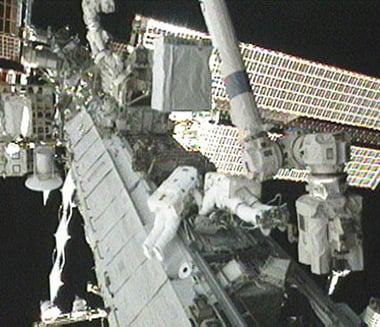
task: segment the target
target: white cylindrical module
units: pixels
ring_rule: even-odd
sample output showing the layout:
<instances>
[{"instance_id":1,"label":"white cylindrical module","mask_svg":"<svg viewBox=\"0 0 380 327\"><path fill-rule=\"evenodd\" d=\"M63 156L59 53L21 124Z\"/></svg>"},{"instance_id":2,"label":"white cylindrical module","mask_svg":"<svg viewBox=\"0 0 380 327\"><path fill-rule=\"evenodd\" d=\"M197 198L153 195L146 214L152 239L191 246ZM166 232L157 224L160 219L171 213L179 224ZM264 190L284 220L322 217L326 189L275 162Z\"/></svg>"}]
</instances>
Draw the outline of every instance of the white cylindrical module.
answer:
<instances>
[{"instance_id":1,"label":"white cylindrical module","mask_svg":"<svg viewBox=\"0 0 380 327\"><path fill-rule=\"evenodd\" d=\"M52 148L46 145L42 145L37 147L34 151L34 171L33 175L29 176L25 182L25 186L30 189L34 191L40 191L44 193L44 203L46 202L49 192L58 188L62 185L62 178L57 174L55 170L54 157L54 153Z\"/></svg>"},{"instance_id":2,"label":"white cylindrical module","mask_svg":"<svg viewBox=\"0 0 380 327\"><path fill-rule=\"evenodd\" d=\"M22 60L25 65L30 67L35 68L39 67L48 69L57 70L59 67L61 61L57 54L47 49L38 50L36 49L25 47Z\"/></svg>"},{"instance_id":3,"label":"white cylindrical module","mask_svg":"<svg viewBox=\"0 0 380 327\"><path fill-rule=\"evenodd\" d=\"M331 246L328 236L329 218L324 214L323 207L324 200L313 197L309 195L304 195L296 200L296 206L298 225L299 240L298 243L298 261L303 264L311 266L312 273L320 275L329 273L332 267Z\"/></svg>"},{"instance_id":4,"label":"white cylindrical module","mask_svg":"<svg viewBox=\"0 0 380 327\"><path fill-rule=\"evenodd\" d=\"M34 152L34 168L35 174L39 176L40 179L45 179L50 178L53 173L54 175L54 165L53 158L54 154L52 149L50 147L46 146L41 146L36 148Z\"/></svg>"}]
</instances>

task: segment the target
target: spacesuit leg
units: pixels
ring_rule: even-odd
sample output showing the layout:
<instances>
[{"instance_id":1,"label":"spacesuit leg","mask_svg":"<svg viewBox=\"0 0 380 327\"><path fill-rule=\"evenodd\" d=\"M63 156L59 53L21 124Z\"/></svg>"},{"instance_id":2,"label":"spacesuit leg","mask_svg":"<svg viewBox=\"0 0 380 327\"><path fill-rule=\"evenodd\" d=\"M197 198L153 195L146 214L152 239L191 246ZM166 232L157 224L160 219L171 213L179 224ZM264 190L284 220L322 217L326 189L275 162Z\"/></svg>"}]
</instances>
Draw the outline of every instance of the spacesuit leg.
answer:
<instances>
[{"instance_id":1,"label":"spacesuit leg","mask_svg":"<svg viewBox=\"0 0 380 327\"><path fill-rule=\"evenodd\" d=\"M152 229L148 235L144 243L143 242L143 247L144 255L149 259L151 258L152 254L152 250L156 242L159 237L163 232L165 227L165 218L160 214L156 214L154 224Z\"/></svg>"},{"instance_id":2,"label":"spacesuit leg","mask_svg":"<svg viewBox=\"0 0 380 327\"><path fill-rule=\"evenodd\" d=\"M161 217L164 222L164 226L163 230L158 237L152 250L156 257L160 261L164 261L164 252L165 248L169 242L173 239L176 234L180 224L181 218L174 213L170 211L166 215Z\"/></svg>"}]
</instances>

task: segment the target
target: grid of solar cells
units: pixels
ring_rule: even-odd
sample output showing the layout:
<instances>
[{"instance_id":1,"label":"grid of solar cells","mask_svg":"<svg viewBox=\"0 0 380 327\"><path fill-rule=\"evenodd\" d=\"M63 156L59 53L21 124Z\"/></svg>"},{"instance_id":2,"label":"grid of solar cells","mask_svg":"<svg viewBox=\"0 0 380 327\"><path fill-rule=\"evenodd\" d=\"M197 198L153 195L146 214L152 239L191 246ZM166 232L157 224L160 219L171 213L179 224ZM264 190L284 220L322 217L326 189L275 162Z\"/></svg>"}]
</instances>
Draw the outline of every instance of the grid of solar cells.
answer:
<instances>
[{"instance_id":1,"label":"grid of solar cells","mask_svg":"<svg viewBox=\"0 0 380 327\"><path fill-rule=\"evenodd\" d=\"M347 174L347 181L350 186L365 188L375 190L380 182L380 151L372 149L353 146L351 148L351 161L347 163L344 169ZM280 169L274 178L275 179L285 180L297 182L307 182L308 173L306 170L290 169Z\"/></svg>"},{"instance_id":2,"label":"grid of solar cells","mask_svg":"<svg viewBox=\"0 0 380 327\"><path fill-rule=\"evenodd\" d=\"M21 1L15 0L0 0L0 32L13 35L18 35L19 28L21 21L21 12L22 6Z\"/></svg>"},{"instance_id":3,"label":"grid of solar cells","mask_svg":"<svg viewBox=\"0 0 380 327\"><path fill-rule=\"evenodd\" d=\"M3 59L15 61L19 62L20 50L20 38L9 35L0 33L0 59Z\"/></svg>"},{"instance_id":4,"label":"grid of solar cells","mask_svg":"<svg viewBox=\"0 0 380 327\"><path fill-rule=\"evenodd\" d=\"M184 39L209 39L210 37L205 33L200 32L184 27L174 25L150 18L142 17L142 28L144 32L142 42L145 47L149 49L153 49L153 41L160 35L177 37Z\"/></svg>"},{"instance_id":5,"label":"grid of solar cells","mask_svg":"<svg viewBox=\"0 0 380 327\"><path fill-rule=\"evenodd\" d=\"M372 149L360 147L352 146L351 149L351 160L346 166L345 170L348 175L348 183L351 185L367 188L373 189L374 191L380 182L380 151Z\"/></svg>"},{"instance_id":6,"label":"grid of solar cells","mask_svg":"<svg viewBox=\"0 0 380 327\"><path fill-rule=\"evenodd\" d=\"M380 130L380 80L363 75L302 59L274 51L265 49L248 44L241 44L241 50L251 82L254 87L257 102L261 108L323 120ZM205 128L200 133L200 151L214 163L219 171L231 174L244 174L241 162L241 149L236 128L228 126L213 125ZM360 147L352 147L352 161L347 164L348 181L350 185L375 189L380 180L379 151ZM144 26L143 44L149 48L153 48L153 40L159 35L169 35L187 39L196 39L209 38L206 34L189 29L147 18L143 18ZM227 98L220 71L220 63L217 56L213 56L213 97L215 101L225 102ZM308 173L304 170L292 169L280 169L274 178L295 181L306 181Z\"/></svg>"},{"instance_id":7,"label":"grid of solar cells","mask_svg":"<svg viewBox=\"0 0 380 327\"><path fill-rule=\"evenodd\" d=\"M199 138L199 146L200 152L204 155L213 163L214 163L218 171L223 173L241 175L239 174L244 174L241 156L242 147L238 139L238 130L232 126L216 125L208 124L200 127Z\"/></svg>"},{"instance_id":8,"label":"grid of solar cells","mask_svg":"<svg viewBox=\"0 0 380 327\"><path fill-rule=\"evenodd\" d=\"M115 41L110 41L113 52L119 55L123 55L124 53L128 53L128 46L127 44Z\"/></svg>"},{"instance_id":9,"label":"grid of solar cells","mask_svg":"<svg viewBox=\"0 0 380 327\"><path fill-rule=\"evenodd\" d=\"M308 177L308 173L306 170L294 169L285 168L281 168L274 177L274 179L285 180L296 182L306 182Z\"/></svg>"},{"instance_id":10,"label":"grid of solar cells","mask_svg":"<svg viewBox=\"0 0 380 327\"><path fill-rule=\"evenodd\" d=\"M244 61L256 96L256 100L259 106L266 109L280 111L333 122L380 130L380 80L360 74L284 54L280 52L265 49L249 44L242 44L241 49ZM151 48L153 39L162 34L191 39L207 38L206 34L151 19L144 18L146 29L143 40L144 45ZM215 55L212 62L213 71L213 98L225 100L226 96L224 84L220 72L220 62Z\"/></svg>"},{"instance_id":11,"label":"grid of solar cells","mask_svg":"<svg viewBox=\"0 0 380 327\"><path fill-rule=\"evenodd\" d=\"M242 166L241 155L242 148L238 139L238 132L236 128L231 126L215 125L201 126L201 131L199 134L199 145L201 153L208 157L211 162L214 163L218 171L229 174L235 174L240 175L245 173ZM347 163L345 170L348 175L347 182L352 186L375 189L380 182L380 150L376 150L362 147L351 146L351 161ZM283 169L282 167L274 177L276 179L293 181L298 182L306 182L308 174L307 170L294 169Z\"/></svg>"}]
</instances>

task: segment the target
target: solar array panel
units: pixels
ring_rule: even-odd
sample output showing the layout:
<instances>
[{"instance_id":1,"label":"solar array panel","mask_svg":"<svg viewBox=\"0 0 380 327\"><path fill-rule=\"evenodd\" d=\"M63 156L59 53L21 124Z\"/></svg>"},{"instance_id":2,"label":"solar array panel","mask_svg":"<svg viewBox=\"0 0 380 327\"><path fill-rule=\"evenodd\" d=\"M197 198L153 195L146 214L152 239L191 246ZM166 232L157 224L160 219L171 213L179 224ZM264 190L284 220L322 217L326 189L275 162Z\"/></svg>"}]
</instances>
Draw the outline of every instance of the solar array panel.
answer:
<instances>
[{"instance_id":1,"label":"solar array panel","mask_svg":"<svg viewBox=\"0 0 380 327\"><path fill-rule=\"evenodd\" d=\"M380 103L380 80L351 72L284 54L280 52L265 49L249 44L241 44L243 57L259 107L271 110L279 111L344 124L380 130L380 117L379 113ZM218 85L214 86L215 97L221 98L226 96L223 81L220 75L220 63L215 62L213 67L218 76L213 80Z\"/></svg>"},{"instance_id":2,"label":"solar array panel","mask_svg":"<svg viewBox=\"0 0 380 327\"><path fill-rule=\"evenodd\" d=\"M266 49L250 44L240 43L241 51L256 98L257 103L261 108L339 123L378 130L380 130L380 80L360 74L303 59L276 51ZM143 44L149 48L153 48L153 40L160 35L169 35L189 39L195 39L210 38L207 34L147 18L143 18L144 26ZM211 63L213 74L213 100L227 100L224 84L220 71L220 63L218 56L214 56Z\"/></svg>"},{"instance_id":3,"label":"solar array panel","mask_svg":"<svg viewBox=\"0 0 380 327\"><path fill-rule=\"evenodd\" d=\"M241 51L256 98L258 105L264 112L270 111L289 115L304 117L369 129L373 130L371 140L377 144L378 132L380 128L380 79L375 78L299 58L276 51L261 48L254 45L241 43ZM238 140L238 130L232 126L214 125L203 125L199 127L198 138L200 151L214 163L220 172L231 174L245 174L241 162L241 146ZM348 175L348 183L353 186L375 189L380 181L380 151L363 147L351 146L351 160L346 166L345 170ZM144 34L142 36L143 46L153 49L153 40L160 35L168 35L188 39L210 39L207 34L148 18L142 18ZM220 62L217 55L213 55L211 60L213 79L212 92L213 100L217 103L227 103L227 98L223 81L220 71ZM300 182L307 181L308 172L304 170L290 169L280 169L274 178ZM366 130L362 129L360 133L366 134ZM360 134L357 139L364 140Z\"/></svg>"},{"instance_id":4,"label":"solar array panel","mask_svg":"<svg viewBox=\"0 0 380 327\"><path fill-rule=\"evenodd\" d=\"M347 174L347 181L350 186L365 188L375 190L380 182L380 151L363 147L351 146L351 160L346 165L344 170ZM308 172L304 170L290 169L280 169L276 176L273 178L277 179L288 180L298 182L305 182L308 176Z\"/></svg>"},{"instance_id":5,"label":"solar array panel","mask_svg":"<svg viewBox=\"0 0 380 327\"><path fill-rule=\"evenodd\" d=\"M172 36L184 39L209 39L210 37L205 33L196 31L188 28L167 23L157 20L140 16L136 16L135 20L142 21L142 29L143 33L142 38L142 45L149 49L153 49L153 42L158 36L163 35L168 36Z\"/></svg>"},{"instance_id":6,"label":"solar array panel","mask_svg":"<svg viewBox=\"0 0 380 327\"><path fill-rule=\"evenodd\" d=\"M242 165L241 156L242 148L239 141L238 135L238 131L235 127L229 126L208 124L200 127L198 136L200 152L206 156L216 167L222 173L237 175L244 175L245 171ZM349 185L357 187L368 188L374 190L380 182L380 150L373 149L355 146L351 146L351 160L345 165L345 171L348 176L347 180ZM297 182L307 182L308 173L306 170L294 169L285 169L281 168L274 177L275 179L286 180Z\"/></svg>"},{"instance_id":7,"label":"solar array panel","mask_svg":"<svg viewBox=\"0 0 380 327\"><path fill-rule=\"evenodd\" d=\"M374 190L380 182L380 151L378 150L360 147L352 146L351 149L351 160L346 166L346 171L348 175L348 183L351 185L360 187L369 188Z\"/></svg>"},{"instance_id":8,"label":"solar array panel","mask_svg":"<svg viewBox=\"0 0 380 327\"><path fill-rule=\"evenodd\" d=\"M237 128L231 126L204 124L199 130L198 138L199 140L199 150L204 155L213 163L214 163L218 171L223 173L230 174L240 175L244 173L241 157L242 148L238 138L238 132Z\"/></svg>"},{"instance_id":9,"label":"solar array panel","mask_svg":"<svg viewBox=\"0 0 380 327\"><path fill-rule=\"evenodd\" d=\"M0 59L3 59L10 60L18 62L20 58L20 50L21 42L19 38L17 37L6 34L0 33Z\"/></svg>"}]
</instances>

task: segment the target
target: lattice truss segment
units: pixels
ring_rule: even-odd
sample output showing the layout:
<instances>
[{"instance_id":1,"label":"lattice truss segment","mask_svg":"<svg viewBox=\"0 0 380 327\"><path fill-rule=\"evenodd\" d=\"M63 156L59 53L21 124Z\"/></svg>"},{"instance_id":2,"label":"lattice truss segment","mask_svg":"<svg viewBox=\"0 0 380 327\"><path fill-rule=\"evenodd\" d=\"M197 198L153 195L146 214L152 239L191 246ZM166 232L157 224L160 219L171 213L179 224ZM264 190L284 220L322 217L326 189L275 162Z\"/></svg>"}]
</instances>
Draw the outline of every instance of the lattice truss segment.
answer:
<instances>
[{"instance_id":1,"label":"lattice truss segment","mask_svg":"<svg viewBox=\"0 0 380 327\"><path fill-rule=\"evenodd\" d=\"M229 174L236 174L240 175L245 173L241 160L241 153L242 149L238 139L238 130L232 126L215 125L209 124L201 128L199 134L199 145L200 151L214 163L218 171ZM380 150L376 150L357 146L351 146L351 161L347 163L345 170L348 175L347 181L351 186L375 189L380 182ZM293 181L298 182L305 182L309 176L307 170L291 169L280 169L274 178L276 179Z\"/></svg>"},{"instance_id":2,"label":"lattice truss segment","mask_svg":"<svg viewBox=\"0 0 380 327\"><path fill-rule=\"evenodd\" d=\"M380 79L373 78L341 69L292 56L279 52L262 48L249 44L240 43L243 57L258 104L261 108L339 123L380 130ZM207 34L198 32L190 29L169 24L148 18L143 18L144 25L143 44L149 48L153 48L153 40L160 35L169 35L189 39L209 38ZM220 72L220 62L217 56L213 56L211 64L213 72L213 100L227 100L224 84Z\"/></svg>"}]
</instances>

